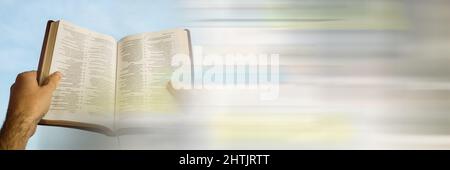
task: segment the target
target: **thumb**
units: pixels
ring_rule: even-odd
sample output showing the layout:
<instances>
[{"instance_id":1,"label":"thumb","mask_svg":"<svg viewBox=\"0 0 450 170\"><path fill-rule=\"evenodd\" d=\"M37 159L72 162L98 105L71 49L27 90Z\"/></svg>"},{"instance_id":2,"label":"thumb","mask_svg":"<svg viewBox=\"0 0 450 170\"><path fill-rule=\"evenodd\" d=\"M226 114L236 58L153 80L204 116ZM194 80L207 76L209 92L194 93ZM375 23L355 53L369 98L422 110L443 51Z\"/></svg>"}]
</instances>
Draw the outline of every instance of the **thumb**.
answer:
<instances>
[{"instance_id":1,"label":"thumb","mask_svg":"<svg viewBox=\"0 0 450 170\"><path fill-rule=\"evenodd\" d=\"M54 91L58 85L60 80L62 76L62 74L61 73L57 71L52 74L47 78L45 84L44 82L43 88L47 89L51 91Z\"/></svg>"}]
</instances>

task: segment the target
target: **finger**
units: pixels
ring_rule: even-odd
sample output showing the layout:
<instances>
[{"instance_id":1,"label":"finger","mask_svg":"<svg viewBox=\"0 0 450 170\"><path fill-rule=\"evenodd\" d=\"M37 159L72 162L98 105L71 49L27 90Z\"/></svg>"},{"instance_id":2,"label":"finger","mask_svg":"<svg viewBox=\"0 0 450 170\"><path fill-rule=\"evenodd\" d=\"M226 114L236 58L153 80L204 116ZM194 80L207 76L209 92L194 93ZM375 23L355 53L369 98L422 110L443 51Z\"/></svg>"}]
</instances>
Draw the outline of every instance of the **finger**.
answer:
<instances>
[{"instance_id":1,"label":"finger","mask_svg":"<svg viewBox=\"0 0 450 170\"><path fill-rule=\"evenodd\" d=\"M171 81L170 81L166 84L166 88L168 91L172 96L176 96L176 91L173 87Z\"/></svg>"},{"instance_id":2,"label":"finger","mask_svg":"<svg viewBox=\"0 0 450 170\"><path fill-rule=\"evenodd\" d=\"M48 89L46 90L54 91L57 87L61 78L62 78L62 74L59 72L55 72L49 76L46 80L46 81L43 86L43 88Z\"/></svg>"},{"instance_id":3,"label":"finger","mask_svg":"<svg viewBox=\"0 0 450 170\"><path fill-rule=\"evenodd\" d=\"M177 90L174 88L172 83L171 82L170 80L166 85L166 88L167 90L170 94L171 95L176 98L179 99L185 98L183 97L186 96L186 90L181 89Z\"/></svg>"},{"instance_id":4,"label":"finger","mask_svg":"<svg viewBox=\"0 0 450 170\"><path fill-rule=\"evenodd\" d=\"M16 81L25 80L32 80L30 79L36 80L37 72L35 71L25 71L27 72L23 72L19 74L18 75L16 79Z\"/></svg>"},{"instance_id":5,"label":"finger","mask_svg":"<svg viewBox=\"0 0 450 170\"><path fill-rule=\"evenodd\" d=\"M11 92L14 88L16 83L13 83L10 88L10 90Z\"/></svg>"}]
</instances>

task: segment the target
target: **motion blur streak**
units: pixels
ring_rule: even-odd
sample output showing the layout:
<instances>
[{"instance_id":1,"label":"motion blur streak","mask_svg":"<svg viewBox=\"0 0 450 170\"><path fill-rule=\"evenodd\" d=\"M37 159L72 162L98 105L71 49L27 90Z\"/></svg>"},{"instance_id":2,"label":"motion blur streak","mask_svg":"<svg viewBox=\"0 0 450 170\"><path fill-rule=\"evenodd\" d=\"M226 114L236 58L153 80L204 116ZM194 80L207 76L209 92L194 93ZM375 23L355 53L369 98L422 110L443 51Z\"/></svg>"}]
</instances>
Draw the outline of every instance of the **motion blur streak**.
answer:
<instances>
[{"instance_id":1,"label":"motion blur streak","mask_svg":"<svg viewBox=\"0 0 450 170\"><path fill-rule=\"evenodd\" d=\"M268 149L323 149L327 148L338 149L450 149L450 55L450 12L446 9L450 4L447 0L306 0L180 0L180 10L193 36L193 44L203 46L205 54L250 53L275 53L280 55L280 97L274 101L259 101L256 92L232 90L228 91L201 91L193 94L188 109L194 120L205 120L205 130L199 134L209 142L199 143L200 137L192 144L201 148Z\"/></svg>"},{"instance_id":2,"label":"motion blur streak","mask_svg":"<svg viewBox=\"0 0 450 170\"><path fill-rule=\"evenodd\" d=\"M216 90L198 89L190 90L180 97L182 115L186 116L158 128L158 120L153 123L143 122L153 126L147 134L127 134L117 138L91 132L57 127L39 126L27 149L108 149L112 148L129 149L450 149L450 17L450 0L155 0L151 1L141 0L126 1L122 0L42 0L36 1L0 0L0 63L4 63L0 69L0 117L4 118L8 103L9 88L18 73L36 68L46 21L50 19L64 19L95 31L111 35L118 39L130 34L179 27L191 30L192 45L202 47L203 56L244 54L277 54L279 58L279 97L275 100L260 100L261 90L230 89Z\"/></svg>"}]
</instances>

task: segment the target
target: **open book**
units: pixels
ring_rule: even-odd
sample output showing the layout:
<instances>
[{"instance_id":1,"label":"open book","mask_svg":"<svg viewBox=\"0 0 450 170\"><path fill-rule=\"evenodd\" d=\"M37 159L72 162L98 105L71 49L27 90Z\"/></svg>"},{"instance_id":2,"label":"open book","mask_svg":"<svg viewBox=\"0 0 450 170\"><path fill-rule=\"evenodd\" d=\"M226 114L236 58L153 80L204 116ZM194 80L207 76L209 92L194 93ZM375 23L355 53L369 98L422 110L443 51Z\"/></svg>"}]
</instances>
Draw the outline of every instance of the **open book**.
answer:
<instances>
[{"instance_id":1,"label":"open book","mask_svg":"<svg viewBox=\"0 0 450 170\"><path fill-rule=\"evenodd\" d=\"M166 88L172 72L171 57L176 54L183 54L189 57L191 53L189 31L185 29L173 29L156 32L143 33L127 36L118 41L111 36L102 34L77 26L66 21L48 21L38 69L38 81L41 85L48 75L59 70L63 76L58 87L54 93L49 111L41 121L40 125L50 125L76 128L99 132L109 135L117 135L118 129L136 128L139 121L152 117L155 121L177 116L175 101Z\"/></svg>"}]
</instances>

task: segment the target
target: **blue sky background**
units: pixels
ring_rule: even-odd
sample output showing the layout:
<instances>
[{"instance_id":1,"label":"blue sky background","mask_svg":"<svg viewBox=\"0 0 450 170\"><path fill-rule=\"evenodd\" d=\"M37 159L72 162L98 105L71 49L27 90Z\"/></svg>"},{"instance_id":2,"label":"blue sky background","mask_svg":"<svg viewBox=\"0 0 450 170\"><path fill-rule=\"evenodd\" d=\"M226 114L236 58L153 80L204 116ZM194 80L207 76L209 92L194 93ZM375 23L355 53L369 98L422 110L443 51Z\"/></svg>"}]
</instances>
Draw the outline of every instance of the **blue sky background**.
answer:
<instances>
[{"instance_id":1,"label":"blue sky background","mask_svg":"<svg viewBox=\"0 0 450 170\"><path fill-rule=\"evenodd\" d=\"M53 19L54 20L63 19L95 31L111 35L118 39L127 35L142 32L154 31L169 28L180 27L183 25L176 4L173 0L134 0L130 1L122 0L38 0L31 1L23 0L0 0L0 93L0 119L3 123L5 113L7 109L9 94L9 88L18 73L29 70L36 70L47 20ZM39 148L39 140L43 135L40 131L32 139L28 147L32 149ZM58 131L53 133L47 133L57 135ZM67 134L67 132L59 132L62 134Z\"/></svg>"}]
</instances>

